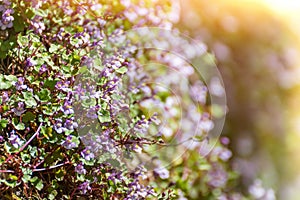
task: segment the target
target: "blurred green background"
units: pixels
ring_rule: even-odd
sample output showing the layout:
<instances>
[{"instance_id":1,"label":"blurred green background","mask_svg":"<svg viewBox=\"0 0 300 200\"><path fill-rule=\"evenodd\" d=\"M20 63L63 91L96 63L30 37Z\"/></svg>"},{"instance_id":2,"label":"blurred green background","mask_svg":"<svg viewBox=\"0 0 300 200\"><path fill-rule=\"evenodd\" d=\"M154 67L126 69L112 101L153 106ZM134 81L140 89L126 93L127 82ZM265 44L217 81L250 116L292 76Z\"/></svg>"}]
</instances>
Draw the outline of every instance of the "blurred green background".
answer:
<instances>
[{"instance_id":1,"label":"blurred green background","mask_svg":"<svg viewBox=\"0 0 300 200\"><path fill-rule=\"evenodd\" d=\"M297 14L300 9L300 2L294 5L295 1L291 1L218 0L181 0L181 18L178 26L189 30L189 34L194 38L207 44L210 52L214 53L218 61L217 65L222 75L225 85L228 103L228 113L225 126L222 135L227 135L232 141L231 146L235 156L232 160L233 167L241 172L242 177L240 181L241 190L245 190L257 178L261 178L265 186L274 188L278 194L278 199L291 200L300 199L300 193L296 191L300 186L300 160L298 154L300 150L300 133L300 121L298 103L300 99L299 89L299 65L300 45L298 36L300 28L296 25L300 19Z\"/></svg>"}]
</instances>

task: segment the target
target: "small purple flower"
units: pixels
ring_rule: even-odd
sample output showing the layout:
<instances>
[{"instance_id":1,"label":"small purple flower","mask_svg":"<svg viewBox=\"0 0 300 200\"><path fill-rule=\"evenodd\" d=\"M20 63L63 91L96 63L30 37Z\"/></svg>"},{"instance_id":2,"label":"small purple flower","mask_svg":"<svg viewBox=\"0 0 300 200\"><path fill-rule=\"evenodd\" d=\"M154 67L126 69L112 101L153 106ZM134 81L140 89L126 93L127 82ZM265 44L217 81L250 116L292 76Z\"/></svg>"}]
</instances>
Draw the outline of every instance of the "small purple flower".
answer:
<instances>
[{"instance_id":1,"label":"small purple flower","mask_svg":"<svg viewBox=\"0 0 300 200\"><path fill-rule=\"evenodd\" d=\"M1 144L4 140L3 136L0 136L0 142Z\"/></svg>"},{"instance_id":2,"label":"small purple flower","mask_svg":"<svg viewBox=\"0 0 300 200\"><path fill-rule=\"evenodd\" d=\"M232 156L232 152L230 150L223 148L225 149L221 149L223 150L219 153L219 158L224 161L228 161L231 157Z\"/></svg>"},{"instance_id":3,"label":"small purple flower","mask_svg":"<svg viewBox=\"0 0 300 200\"><path fill-rule=\"evenodd\" d=\"M25 64L26 67L30 67L35 65L37 63L31 58L27 58Z\"/></svg>"},{"instance_id":4,"label":"small purple flower","mask_svg":"<svg viewBox=\"0 0 300 200\"><path fill-rule=\"evenodd\" d=\"M1 30L4 30L8 28L12 28L13 24L14 17L11 15L15 12L11 9L8 9L4 11L2 15L2 17L0 21L0 24Z\"/></svg>"},{"instance_id":5,"label":"small purple flower","mask_svg":"<svg viewBox=\"0 0 300 200\"><path fill-rule=\"evenodd\" d=\"M208 184L213 187L218 188L225 186L226 182L227 182L228 178L227 172L223 169L224 168L220 166L216 166L212 168L213 169L209 171L207 175L208 177Z\"/></svg>"},{"instance_id":6,"label":"small purple flower","mask_svg":"<svg viewBox=\"0 0 300 200\"><path fill-rule=\"evenodd\" d=\"M47 67L44 63L39 70L39 73L40 75L44 73L49 69Z\"/></svg>"},{"instance_id":7,"label":"small purple flower","mask_svg":"<svg viewBox=\"0 0 300 200\"><path fill-rule=\"evenodd\" d=\"M94 158L95 157L94 153L90 152L92 151L90 150L86 148L87 149L85 149L81 152L81 156L86 160L90 160Z\"/></svg>"},{"instance_id":8,"label":"small purple flower","mask_svg":"<svg viewBox=\"0 0 300 200\"><path fill-rule=\"evenodd\" d=\"M63 111L65 115L73 114L74 112L73 108L71 104L71 102L67 101L63 104L65 105L61 108L61 111Z\"/></svg>"},{"instance_id":9,"label":"small purple flower","mask_svg":"<svg viewBox=\"0 0 300 200\"><path fill-rule=\"evenodd\" d=\"M83 56L81 59L82 66L83 65L85 65L89 68L93 66L93 59L86 56Z\"/></svg>"},{"instance_id":10,"label":"small purple flower","mask_svg":"<svg viewBox=\"0 0 300 200\"><path fill-rule=\"evenodd\" d=\"M70 81L64 81L66 82L60 81L56 83L55 87L56 89L61 90L65 92L67 92L71 89L69 87Z\"/></svg>"},{"instance_id":11,"label":"small purple flower","mask_svg":"<svg viewBox=\"0 0 300 200\"><path fill-rule=\"evenodd\" d=\"M37 21L35 23L33 20L31 24L33 28L34 28L36 33L43 34L41 33L45 30L45 26L43 22Z\"/></svg>"},{"instance_id":12,"label":"small purple flower","mask_svg":"<svg viewBox=\"0 0 300 200\"><path fill-rule=\"evenodd\" d=\"M19 77L17 82L15 84L17 90L23 90L27 88L27 85L24 84L25 79L23 78L25 77Z\"/></svg>"},{"instance_id":13,"label":"small purple flower","mask_svg":"<svg viewBox=\"0 0 300 200\"><path fill-rule=\"evenodd\" d=\"M63 82L62 81L58 81L55 86L56 89L60 90L62 88L63 84Z\"/></svg>"},{"instance_id":14,"label":"small purple flower","mask_svg":"<svg viewBox=\"0 0 300 200\"><path fill-rule=\"evenodd\" d=\"M13 112L18 116L20 116L26 111L24 107L24 103L23 102L19 102L18 105L18 107L13 109Z\"/></svg>"},{"instance_id":15,"label":"small purple flower","mask_svg":"<svg viewBox=\"0 0 300 200\"><path fill-rule=\"evenodd\" d=\"M220 140L221 144L226 145L227 145L231 142L230 141L228 137L221 137Z\"/></svg>"},{"instance_id":16,"label":"small purple flower","mask_svg":"<svg viewBox=\"0 0 300 200\"><path fill-rule=\"evenodd\" d=\"M37 9L41 7L44 2L46 2L46 0L32 0L28 2L31 2L33 8Z\"/></svg>"},{"instance_id":17,"label":"small purple flower","mask_svg":"<svg viewBox=\"0 0 300 200\"><path fill-rule=\"evenodd\" d=\"M95 106L91 108L87 111L87 112L86 116L91 119L97 119L98 115L97 116L97 111L98 111L100 106Z\"/></svg>"},{"instance_id":18,"label":"small purple flower","mask_svg":"<svg viewBox=\"0 0 300 200\"><path fill-rule=\"evenodd\" d=\"M78 127L78 126L77 122L74 122L73 119L73 117L71 120L67 119L64 125L67 129L72 130L73 130Z\"/></svg>"},{"instance_id":19,"label":"small purple flower","mask_svg":"<svg viewBox=\"0 0 300 200\"><path fill-rule=\"evenodd\" d=\"M3 105L4 103L8 102L9 98L8 93L7 92L3 92L2 97L2 101Z\"/></svg>"},{"instance_id":20,"label":"small purple flower","mask_svg":"<svg viewBox=\"0 0 300 200\"><path fill-rule=\"evenodd\" d=\"M91 188L88 181L86 181L80 185L78 189L81 190L82 193L85 194L86 194L88 190L91 190Z\"/></svg>"},{"instance_id":21,"label":"small purple flower","mask_svg":"<svg viewBox=\"0 0 300 200\"><path fill-rule=\"evenodd\" d=\"M78 84L78 86L76 86L76 88L74 92L75 95L79 95L77 96L82 100L87 99L86 92L86 90L80 85L82 84Z\"/></svg>"},{"instance_id":22,"label":"small purple flower","mask_svg":"<svg viewBox=\"0 0 300 200\"><path fill-rule=\"evenodd\" d=\"M75 172L77 172L79 174L86 174L86 170L81 162L80 164L78 164L75 168Z\"/></svg>"},{"instance_id":23,"label":"small purple flower","mask_svg":"<svg viewBox=\"0 0 300 200\"><path fill-rule=\"evenodd\" d=\"M75 136L69 135L68 135L66 139L62 144L66 149L72 149L77 147L76 143L72 141L74 137Z\"/></svg>"},{"instance_id":24,"label":"small purple flower","mask_svg":"<svg viewBox=\"0 0 300 200\"><path fill-rule=\"evenodd\" d=\"M135 152L140 154L140 152L141 154L143 149L139 146L141 145L135 144L132 145L132 150L135 151Z\"/></svg>"},{"instance_id":25,"label":"small purple flower","mask_svg":"<svg viewBox=\"0 0 300 200\"><path fill-rule=\"evenodd\" d=\"M67 128L63 127L63 124L61 119L57 119L55 123L54 128L57 133L61 133L65 131L66 129Z\"/></svg>"},{"instance_id":26,"label":"small purple flower","mask_svg":"<svg viewBox=\"0 0 300 200\"><path fill-rule=\"evenodd\" d=\"M17 148L21 147L22 143L23 143L19 137L19 136L14 133L16 132L12 132L12 133L8 139L12 145L16 148Z\"/></svg>"},{"instance_id":27,"label":"small purple flower","mask_svg":"<svg viewBox=\"0 0 300 200\"><path fill-rule=\"evenodd\" d=\"M9 0L2 0L2 3L6 6L10 6L11 5L11 1Z\"/></svg>"},{"instance_id":28,"label":"small purple flower","mask_svg":"<svg viewBox=\"0 0 300 200\"><path fill-rule=\"evenodd\" d=\"M158 175L161 179L165 179L169 178L170 175L168 170L165 168L155 168L154 171L155 174Z\"/></svg>"}]
</instances>

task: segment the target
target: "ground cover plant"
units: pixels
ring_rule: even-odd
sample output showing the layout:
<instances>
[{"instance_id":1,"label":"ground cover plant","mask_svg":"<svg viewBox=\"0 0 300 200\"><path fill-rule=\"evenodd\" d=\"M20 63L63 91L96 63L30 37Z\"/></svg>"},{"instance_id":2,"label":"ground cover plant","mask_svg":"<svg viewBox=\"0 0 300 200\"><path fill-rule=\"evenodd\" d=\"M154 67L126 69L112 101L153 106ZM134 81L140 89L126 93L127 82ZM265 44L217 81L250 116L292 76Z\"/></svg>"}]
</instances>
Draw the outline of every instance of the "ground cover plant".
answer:
<instances>
[{"instance_id":1,"label":"ground cover plant","mask_svg":"<svg viewBox=\"0 0 300 200\"><path fill-rule=\"evenodd\" d=\"M273 190L265 190L258 180L249 190L249 194L242 194L235 190L238 173L233 171L228 163L233 153L227 148L229 141L226 137L210 137L208 133L216 127L216 122L211 119L224 117L223 108L214 103L214 96L224 97L224 92L220 79L212 78L209 83L205 82L206 78L199 76L197 69L187 61L201 63L204 71L213 65L212 55L206 52L203 44L199 43L204 48L195 48L195 43L181 38L178 30L172 29L173 25L178 19L178 8L175 3L167 0L161 1L134 1L120 0L54 1L3 0L0 6L1 17L0 24L1 31L0 120L0 199L208 199L274 199ZM210 149L211 142L215 148Z\"/></svg>"}]
</instances>

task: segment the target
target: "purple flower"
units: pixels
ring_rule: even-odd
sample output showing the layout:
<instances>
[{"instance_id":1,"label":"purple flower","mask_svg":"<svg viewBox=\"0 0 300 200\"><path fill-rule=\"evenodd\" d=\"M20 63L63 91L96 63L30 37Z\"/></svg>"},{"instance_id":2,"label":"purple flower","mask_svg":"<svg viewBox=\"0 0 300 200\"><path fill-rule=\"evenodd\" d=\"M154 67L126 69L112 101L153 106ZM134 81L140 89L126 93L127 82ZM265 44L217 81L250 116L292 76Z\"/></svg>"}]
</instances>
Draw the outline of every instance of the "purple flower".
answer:
<instances>
[{"instance_id":1,"label":"purple flower","mask_svg":"<svg viewBox=\"0 0 300 200\"><path fill-rule=\"evenodd\" d=\"M46 0L31 0L28 2L31 2L32 6L32 7L37 9L41 7L44 2L46 2Z\"/></svg>"},{"instance_id":2,"label":"purple flower","mask_svg":"<svg viewBox=\"0 0 300 200\"><path fill-rule=\"evenodd\" d=\"M100 106L95 106L91 108L87 111L87 112L86 116L91 119L97 119L98 115L97 116L97 111L98 111Z\"/></svg>"},{"instance_id":3,"label":"purple flower","mask_svg":"<svg viewBox=\"0 0 300 200\"><path fill-rule=\"evenodd\" d=\"M24 103L23 102L19 102L18 105L18 107L13 109L13 111L17 116L21 116L26 110L24 108Z\"/></svg>"},{"instance_id":4,"label":"purple flower","mask_svg":"<svg viewBox=\"0 0 300 200\"><path fill-rule=\"evenodd\" d=\"M73 114L74 112L73 108L71 104L71 102L67 101L63 104L65 105L61 108L61 111L63 111L65 115Z\"/></svg>"},{"instance_id":5,"label":"purple flower","mask_svg":"<svg viewBox=\"0 0 300 200\"><path fill-rule=\"evenodd\" d=\"M165 179L169 178L169 171L165 168L155 168L154 171L154 173L160 177L161 179Z\"/></svg>"},{"instance_id":6,"label":"purple flower","mask_svg":"<svg viewBox=\"0 0 300 200\"><path fill-rule=\"evenodd\" d=\"M86 181L80 185L78 189L81 190L82 193L85 194L86 194L88 190L91 190L91 188L88 181Z\"/></svg>"},{"instance_id":7,"label":"purple flower","mask_svg":"<svg viewBox=\"0 0 300 200\"><path fill-rule=\"evenodd\" d=\"M221 137L220 140L221 144L226 145L227 145L231 142L230 141L228 137Z\"/></svg>"},{"instance_id":8,"label":"purple flower","mask_svg":"<svg viewBox=\"0 0 300 200\"><path fill-rule=\"evenodd\" d=\"M219 158L224 161L228 161L231 157L232 156L232 152L230 150L223 148L225 149L221 149L223 150L219 153Z\"/></svg>"},{"instance_id":9,"label":"purple flower","mask_svg":"<svg viewBox=\"0 0 300 200\"><path fill-rule=\"evenodd\" d=\"M12 132L12 133L8 139L12 145L16 148L17 148L21 147L22 143L23 143L19 137L19 136L14 133L16 132Z\"/></svg>"},{"instance_id":10,"label":"purple flower","mask_svg":"<svg viewBox=\"0 0 300 200\"><path fill-rule=\"evenodd\" d=\"M56 83L55 87L56 89L64 91L64 92L68 92L69 91L69 87L70 81L64 81L66 82L60 81Z\"/></svg>"},{"instance_id":11,"label":"purple flower","mask_svg":"<svg viewBox=\"0 0 300 200\"><path fill-rule=\"evenodd\" d=\"M31 58L27 58L25 64L26 67L30 67L35 65L37 63Z\"/></svg>"},{"instance_id":12,"label":"purple flower","mask_svg":"<svg viewBox=\"0 0 300 200\"><path fill-rule=\"evenodd\" d=\"M12 9L8 9L4 11L2 15L2 17L0 21L0 24L1 30L4 30L8 28L12 28L13 24L12 21L13 23L14 18L15 17L11 16L14 12ZM3 7L2 8L3 10Z\"/></svg>"},{"instance_id":13,"label":"purple flower","mask_svg":"<svg viewBox=\"0 0 300 200\"><path fill-rule=\"evenodd\" d=\"M90 151L92 150L90 150L86 148L87 149L85 149L81 152L81 156L86 160L90 160L94 158L96 156Z\"/></svg>"},{"instance_id":14,"label":"purple flower","mask_svg":"<svg viewBox=\"0 0 300 200\"><path fill-rule=\"evenodd\" d=\"M44 63L39 70L39 73L40 75L44 73L49 69L47 67Z\"/></svg>"},{"instance_id":15,"label":"purple flower","mask_svg":"<svg viewBox=\"0 0 300 200\"><path fill-rule=\"evenodd\" d=\"M17 82L15 84L17 90L23 90L27 88L27 85L24 84L25 79L23 78L25 77L19 77Z\"/></svg>"},{"instance_id":16,"label":"purple flower","mask_svg":"<svg viewBox=\"0 0 300 200\"><path fill-rule=\"evenodd\" d=\"M67 119L64 125L67 129L72 130L73 130L78 127L78 124L72 120L74 119L72 117L71 120Z\"/></svg>"},{"instance_id":17,"label":"purple flower","mask_svg":"<svg viewBox=\"0 0 300 200\"><path fill-rule=\"evenodd\" d=\"M198 102L202 104L205 104L206 103L206 99L208 90L206 86L202 84L204 83L201 82L199 81L195 83L191 88L190 94L193 99Z\"/></svg>"},{"instance_id":18,"label":"purple flower","mask_svg":"<svg viewBox=\"0 0 300 200\"><path fill-rule=\"evenodd\" d=\"M1 144L4 140L3 136L0 136L0 142Z\"/></svg>"},{"instance_id":19,"label":"purple flower","mask_svg":"<svg viewBox=\"0 0 300 200\"><path fill-rule=\"evenodd\" d=\"M208 184L212 186L212 187L219 188L225 186L226 183L228 179L228 176L226 172L223 168L224 167L218 166L216 166L212 168L213 169L209 171L207 175L208 177Z\"/></svg>"},{"instance_id":20,"label":"purple flower","mask_svg":"<svg viewBox=\"0 0 300 200\"><path fill-rule=\"evenodd\" d=\"M31 24L34 29L36 33L43 34L41 33L45 30L45 26L43 22L37 20L35 21L31 21Z\"/></svg>"},{"instance_id":21,"label":"purple flower","mask_svg":"<svg viewBox=\"0 0 300 200\"><path fill-rule=\"evenodd\" d=\"M63 127L63 124L61 119L57 119L55 123L54 128L57 133L61 133L65 131L66 129L67 128Z\"/></svg>"},{"instance_id":22,"label":"purple flower","mask_svg":"<svg viewBox=\"0 0 300 200\"><path fill-rule=\"evenodd\" d=\"M86 170L81 162L80 164L78 164L75 168L75 172L77 172L79 174L86 174Z\"/></svg>"},{"instance_id":23,"label":"purple flower","mask_svg":"<svg viewBox=\"0 0 300 200\"><path fill-rule=\"evenodd\" d=\"M10 0L2 0L2 3L5 5L0 5L6 7L11 5L11 4ZM2 10L0 10L0 11L4 11Z\"/></svg>"},{"instance_id":24,"label":"purple flower","mask_svg":"<svg viewBox=\"0 0 300 200\"><path fill-rule=\"evenodd\" d=\"M3 104L6 103L9 99L8 93L7 92L3 92L2 97L2 102Z\"/></svg>"},{"instance_id":25,"label":"purple flower","mask_svg":"<svg viewBox=\"0 0 300 200\"><path fill-rule=\"evenodd\" d=\"M81 59L82 66L83 65L85 65L89 68L93 66L93 59L89 57L85 56L84 55Z\"/></svg>"},{"instance_id":26,"label":"purple flower","mask_svg":"<svg viewBox=\"0 0 300 200\"><path fill-rule=\"evenodd\" d=\"M62 144L66 149L70 149L78 147L77 146L77 144L76 143L72 141L74 137L75 136L69 135L68 135L66 139Z\"/></svg>"},{"instance_id":27,"label":"purple flower","mask_svg":"<svg viewBox=\"0 0 300 200\"><path fill-rule=\"evenodd\" d=\"M135 151L135 152L140 154L141 152L142 154L142 150L143 150L141 146L137 144L133 144L132 146L132 150Z\"/></svg>"},{"instance_id":28,"label":"purple flower","mask_svg":"<svg viewBox=\"0 0 300 200\"><path fill-rule=\"evenodd\" d=\"M75 95L79 95L78 96L80 99L81 100L87 99L86 92L86 90L80 85L82 84L78 84L78 86L76 86L76 88L74 92Z\"/></svg>"}]
</instances>

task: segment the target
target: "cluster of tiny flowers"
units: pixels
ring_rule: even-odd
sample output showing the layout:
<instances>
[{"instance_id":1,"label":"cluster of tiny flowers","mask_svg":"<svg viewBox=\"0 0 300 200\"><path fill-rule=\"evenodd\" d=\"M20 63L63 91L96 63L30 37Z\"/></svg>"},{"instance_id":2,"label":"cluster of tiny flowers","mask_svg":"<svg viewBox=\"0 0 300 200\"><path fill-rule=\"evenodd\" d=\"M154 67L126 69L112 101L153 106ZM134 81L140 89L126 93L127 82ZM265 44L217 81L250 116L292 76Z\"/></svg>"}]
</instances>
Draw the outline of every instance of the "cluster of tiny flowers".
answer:
<instances>
[{"instance_id":1,"label":"cluster of tiny flowers","mask_svg":"<svg viewBox=\"0 0 300 200\"><path fill-rule=\"evenodd\" d=\"M109 197L128 200L155 198L160 199L172 199L165 194L174 191L183 199L194 193L187 187L183 190L185 180L189 184L198 184L193 189L197 190L199 184L222 192L228 190L227 184L230 178L226 164L233 154L225 147L229 142L228 138L221 138L222 146L218 146L205 158L201 153L201 144L182 143L196 136L202 139L215 126L206 108L208 87L200 81L192 83L192 87L189 91L189 79L196 80L194 68L182 60L166 52L155 52L151 50L145 50L145 44L162 49L179 52L186 58L191 59L204 54L203 50L193 50L193 45L179 37L161 34L157 37L142 40L154 34L148 31L134 39L125 36L128 29L141 27L147 25L170 28L178 18L179 10L169 0L137 1L122 0L110 2L94 0L73 1L45 0L40 1L19 0L19 7L12 10L10 1L3 0L0 9L2 16L0 24L2 30L13 27L13 12L22 26L14 27L17 35L14 49L10 50L7 55L12 67L15 71L10 75L0 75L1 84L0 145L1 160L4 160L1 169L10 173L15 170L6 180L1 178L0 190L27 199L36 196L55 199L75 199L83 197L98 199ZM162 165L170 162L161 158L177 157L185 147L190 155L184 155L176 161L177 164L168 168ZM262 192L256 184L249 191L254 197L263 198L272 195L269 191ZM161 71L143 65L153 60L169 67ZM171 140L167 156L157 149ZM216 93L221 94L222 88L215 87ZM208 191L206 195L214 195ZM180 179L181 183L174 184ZM17 165L12 161L19 161Z\"/></svg>"},{"instance_id":2,"label":"cluster of tiny flowers","mask_svg":"<svg viewBox=\"0 0 300 200\"><path fill-rule=\"evenodd\" d=\"M14 17L11 15L15 12L14 11L11 7L11 2L8 0L3 0L2 3L2 5L0 5L0 13L1 17L0 24L1 30L6 30L8 28L12 28L13 26Z\"/></svg>"},{"instance_id":3,"label":"cluster of tiny flowers","mask_svg":"<svg viewBox=\"0 0 300 200\"><path fill-rule=\"evenodd\" d=\"M20 148L22 146L23 142L20 138L15 132L16 131L12 131L9 138L8 139L12 146L16 148Z\"/></svg>"},{"instance_id":4,"label":"cluster of tiny flowers","mask_svg":"<svg viewBox=\"0 0 300 200\"><path fill-rule=\"evenodd\" d=\"M253 184L249 187L249 192L252 197L258 200L274 200L276 199L274 191L271 189L265 189L262 185L262 181L257 179L258 180L255 180Z\"/></svg>"}]
</instances>

